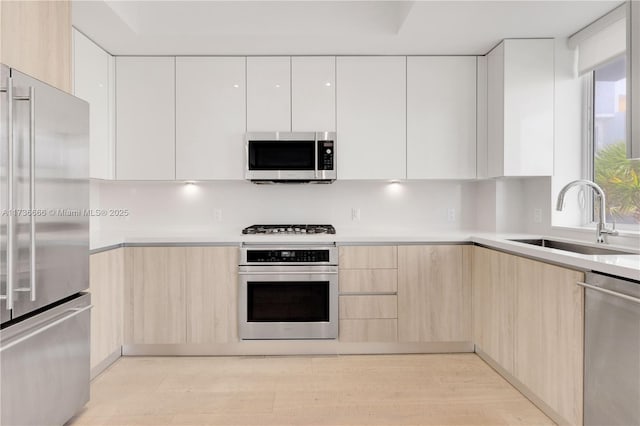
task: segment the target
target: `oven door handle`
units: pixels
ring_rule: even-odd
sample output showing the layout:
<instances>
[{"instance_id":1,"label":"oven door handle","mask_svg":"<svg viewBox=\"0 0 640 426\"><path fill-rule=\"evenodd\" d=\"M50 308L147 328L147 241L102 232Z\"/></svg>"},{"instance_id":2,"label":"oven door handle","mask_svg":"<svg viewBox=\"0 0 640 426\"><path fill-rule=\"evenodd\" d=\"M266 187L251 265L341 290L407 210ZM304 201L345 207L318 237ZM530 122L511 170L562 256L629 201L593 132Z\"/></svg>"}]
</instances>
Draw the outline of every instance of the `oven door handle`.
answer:
<instances>
[{"instance_id":1,"label":"oven door handle","mask_svg":"<svg viewBox=\"0 0 640 426\"><path fill-rule=\"evenodd\" d=\"M337 272L321 271L295 271L297 272L289 271L256 271L246 272L240 271L238 275L337 275Z\"/></svg>"}]
</instances>

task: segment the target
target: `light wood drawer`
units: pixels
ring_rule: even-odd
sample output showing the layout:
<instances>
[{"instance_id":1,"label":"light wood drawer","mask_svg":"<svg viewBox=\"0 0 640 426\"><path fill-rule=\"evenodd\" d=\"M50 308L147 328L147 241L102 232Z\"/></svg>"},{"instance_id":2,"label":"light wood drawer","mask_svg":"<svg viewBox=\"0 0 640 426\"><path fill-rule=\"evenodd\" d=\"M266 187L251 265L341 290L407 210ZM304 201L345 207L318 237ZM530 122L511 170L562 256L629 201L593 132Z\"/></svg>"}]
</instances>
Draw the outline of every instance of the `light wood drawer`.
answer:
<instances>
[{"instance_id":1,"label":"light wood drawer","mask_svg":"<svg viewBox=\"0 0 640 426\"><path fill-rule=\"evenodd\" d=\"M339 284L340 292L345 293L393 293L397 292L397 280L398 278L396 269L353 269L351 270L341 270L339 274Z\"/></svg>"},{"instance_id":2,"label":"light wood drawer","mask_svg":"<svg viewBox=\"0 0 640 426\"><path fill-rule=\"evenodd\" d=\"M345 342L397 342L397 319L349 319L347 320L340 320L339 329L339 340Z\"/></svg>"},{"instance_id":3,"label":"light wood drawer","mask_svg":"<svg viewBox=\"0 0 640 426\"><path fill-rule=\"evenodd\" d=\"M339 261L340 269L393 269L397 268L397 246L343 246L339 248Z\"/></svg>"},{"instance_id":4,"label":"light wood drawer","mask_svg":"<svg viewBox=\"0 0 640 426\"><path fill-rule=\"evenodd\" d=\"M340 320L345 319L374 319L397 318L397 296L393 295L348 295L339 297L339 316Z\"/></svg>"}]
</instances>

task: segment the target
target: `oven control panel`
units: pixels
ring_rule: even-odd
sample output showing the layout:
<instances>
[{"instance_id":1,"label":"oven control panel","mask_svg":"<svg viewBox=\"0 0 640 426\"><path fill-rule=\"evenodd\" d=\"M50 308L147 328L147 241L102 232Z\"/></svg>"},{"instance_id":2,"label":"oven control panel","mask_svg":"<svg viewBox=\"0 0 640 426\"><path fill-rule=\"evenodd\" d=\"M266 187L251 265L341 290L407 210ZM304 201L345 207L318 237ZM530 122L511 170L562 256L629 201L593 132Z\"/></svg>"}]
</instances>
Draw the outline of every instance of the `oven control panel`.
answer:
<instances>
[{"instance_id":1,"label":"oven control panel","mask_svg":"<svg viewBox=\"0 0 640 426\"><path fill-rule=\"evenodd\" d=\"M252 249L246 251L247 261L251 263L326 263L330 261L330 251L326 249L299 250L295 249L259 250Z\"/></svg>"}]
</instances>

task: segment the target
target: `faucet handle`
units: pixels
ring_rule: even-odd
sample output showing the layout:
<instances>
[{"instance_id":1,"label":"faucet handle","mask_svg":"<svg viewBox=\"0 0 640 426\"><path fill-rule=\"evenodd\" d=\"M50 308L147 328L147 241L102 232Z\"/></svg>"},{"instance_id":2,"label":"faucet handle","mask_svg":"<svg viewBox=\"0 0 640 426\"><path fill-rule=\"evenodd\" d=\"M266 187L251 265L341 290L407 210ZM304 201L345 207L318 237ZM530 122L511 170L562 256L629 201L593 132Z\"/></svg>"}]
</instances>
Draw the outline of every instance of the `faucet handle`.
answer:
<instances>
[{"instance_id":1,"label":"faucet handle","mask_svg":"<svg viewBox=\"0 0 640 426\"><path fill-rule=\"evenodd\" d=\"M612 228L610 229L605 229L604 232L608 235L616 236L620 234L618 232L616 229L616 222L614 221L612 221Z\"/></svg>"}]
</instances>

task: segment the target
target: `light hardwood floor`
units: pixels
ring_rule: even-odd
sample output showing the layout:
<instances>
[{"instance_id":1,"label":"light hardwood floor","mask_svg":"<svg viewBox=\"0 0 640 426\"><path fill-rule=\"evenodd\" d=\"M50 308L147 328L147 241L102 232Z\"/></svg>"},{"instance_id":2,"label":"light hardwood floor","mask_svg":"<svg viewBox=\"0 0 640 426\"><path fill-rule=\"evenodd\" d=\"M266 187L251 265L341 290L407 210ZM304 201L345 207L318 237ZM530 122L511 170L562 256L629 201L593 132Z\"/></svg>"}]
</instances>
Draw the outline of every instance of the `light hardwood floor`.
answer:
<instances>
[{"instance_id":1,"label":"light hardwood floor","mask_svg":"<svg viewBox=\"0 0 640 426\"><path fill-rule=\"evenodd\" d=\"M473 353L435 355L298 356L284 357L136 357L122 358L91 383L91 400L84 410L67 424L75 425L377 425L546 425L554 423Z\"/></svg>"}]
</instances>

